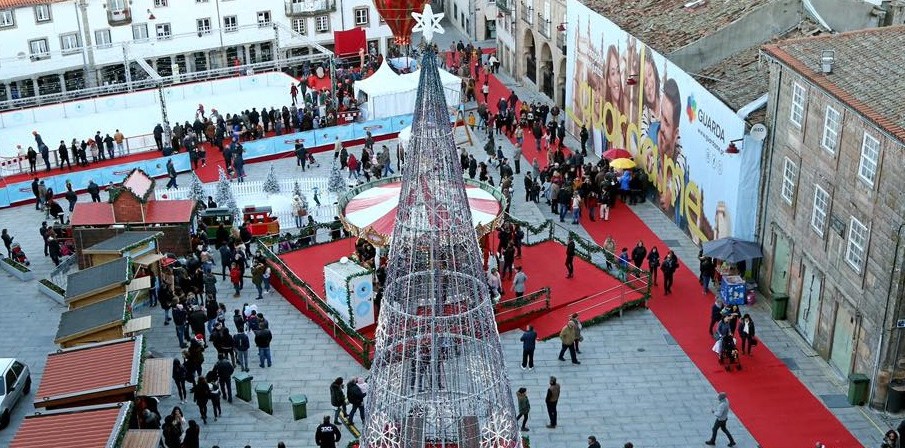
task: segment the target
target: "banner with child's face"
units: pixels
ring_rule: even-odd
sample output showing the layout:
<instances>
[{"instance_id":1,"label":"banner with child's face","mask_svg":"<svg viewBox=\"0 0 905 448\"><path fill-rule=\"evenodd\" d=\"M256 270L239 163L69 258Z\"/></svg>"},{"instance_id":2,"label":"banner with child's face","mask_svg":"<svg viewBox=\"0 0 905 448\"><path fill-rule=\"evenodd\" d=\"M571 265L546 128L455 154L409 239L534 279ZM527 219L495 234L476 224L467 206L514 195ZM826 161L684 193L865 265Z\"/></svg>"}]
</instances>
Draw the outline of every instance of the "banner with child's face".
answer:
<instances>
[{"instance_id":1,"label":"banner with child's face","mask_svg":"<svg viewBox=\"0 0 905 448\"><path fill-rule=\"evenodd\" d=\"M658 194L657 205L698 243L732 235L732 217L737 214L738 181L741 165L739 156L725 153L730 140L743 138L744 122L734 112L678 67L614 24L576 0L567 0L567 73L566 102L567 122L573 135L579 135L583 124L589 133L589 146L599 155L606 149L620 148L630 151L639 167L645 171Z\"/></svg>"}]
</instances>

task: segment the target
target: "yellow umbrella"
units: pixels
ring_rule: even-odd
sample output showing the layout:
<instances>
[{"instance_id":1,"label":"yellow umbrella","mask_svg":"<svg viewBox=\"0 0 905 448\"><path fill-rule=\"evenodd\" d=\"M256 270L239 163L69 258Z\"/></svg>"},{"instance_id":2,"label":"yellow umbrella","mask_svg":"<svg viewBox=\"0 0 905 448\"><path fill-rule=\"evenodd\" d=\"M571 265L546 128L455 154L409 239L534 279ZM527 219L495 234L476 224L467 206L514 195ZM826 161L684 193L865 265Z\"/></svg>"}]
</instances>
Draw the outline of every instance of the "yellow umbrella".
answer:
<instances>
[{"instance_id":1,"label":"yellow umbrella","mask_svg":"<svg viewBox=\"0 0 905 448\"><path fill-rule=\"evenodd\" d=\"M619 159L612 160L609 165L614 168L623 170L626 169L634 168L636 165L634 161L628 158L617 158Z\"/></svg>"}]
</instances>

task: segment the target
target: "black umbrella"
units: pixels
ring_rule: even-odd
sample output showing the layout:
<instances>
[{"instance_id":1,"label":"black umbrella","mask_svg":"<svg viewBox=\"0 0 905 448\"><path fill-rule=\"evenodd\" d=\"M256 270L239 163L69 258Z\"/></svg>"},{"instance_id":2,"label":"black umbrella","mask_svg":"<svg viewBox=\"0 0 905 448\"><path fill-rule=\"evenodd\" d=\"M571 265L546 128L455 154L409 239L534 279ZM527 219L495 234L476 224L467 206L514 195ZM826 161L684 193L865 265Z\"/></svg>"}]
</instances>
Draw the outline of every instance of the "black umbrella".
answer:
<instances>
[{"instance_id":1,"label":"black umbrella","mask_svg":"<svg viewBox=\"0 0 905 448\"><path fill-rule=\"evenodd\" d=\"M759 258L763 256L759 243L729 237L703 243L703 255L732 263Z\"/></svg>"}]
</instances>

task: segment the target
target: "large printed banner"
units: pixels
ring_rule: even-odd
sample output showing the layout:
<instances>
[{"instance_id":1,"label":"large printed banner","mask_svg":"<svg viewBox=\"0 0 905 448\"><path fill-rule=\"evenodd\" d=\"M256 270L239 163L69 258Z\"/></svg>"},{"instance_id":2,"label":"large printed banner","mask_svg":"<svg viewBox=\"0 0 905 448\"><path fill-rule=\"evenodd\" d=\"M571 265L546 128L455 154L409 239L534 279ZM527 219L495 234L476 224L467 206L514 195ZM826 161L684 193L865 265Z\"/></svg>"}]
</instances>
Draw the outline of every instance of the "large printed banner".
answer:
<instances>
[{"instance_id":1,"label":"large printed banner","mask_svg":"<svg viewBox=\"0 0 905 448\"><path fill-rule=\"evenodd\" d=\"M577 0L567 0L568 43L567 64L566 113L571 132L578 136L583 124L587 127L593 149L598 155L606 149L620 148L629 150L656 188L659 207L697 242L733 235L733 220L739 212L739 196L742 156L724 153L730 141L744 137L745 121L677 66Z\"/></svg>"}]
</instances>

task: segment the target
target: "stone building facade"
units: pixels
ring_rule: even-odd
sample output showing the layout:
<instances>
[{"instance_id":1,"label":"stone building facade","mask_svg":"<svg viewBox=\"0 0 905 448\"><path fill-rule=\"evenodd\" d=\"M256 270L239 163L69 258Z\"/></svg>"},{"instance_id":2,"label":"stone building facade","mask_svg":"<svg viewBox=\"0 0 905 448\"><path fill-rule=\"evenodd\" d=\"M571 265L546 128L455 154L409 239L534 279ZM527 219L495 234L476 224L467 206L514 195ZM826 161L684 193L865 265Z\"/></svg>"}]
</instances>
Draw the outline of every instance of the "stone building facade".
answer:
<instances>
[{"instance_id":1,"label":"stone building facade","mask_svg":"<svg viewBox=\"0 0 905 448\"><path fill-rule=\"evenodd\" d=\"M789 295L787 319L805 341L843 377L859 372L871 379L870 402L882 408L890 378L905 378L905 351L900 348L901 330L896 323L904 318L902 264L905 257L905 102L899 93L905 88L905 79L892 73L905 62L905 55L898 46L905 38L905 25L785 41L764 47L762 54L770 67L767 123L772 130L765 155L759 236L765 252L760 274L763 289L773 295Z\"/></svg>"}]
</instances>

